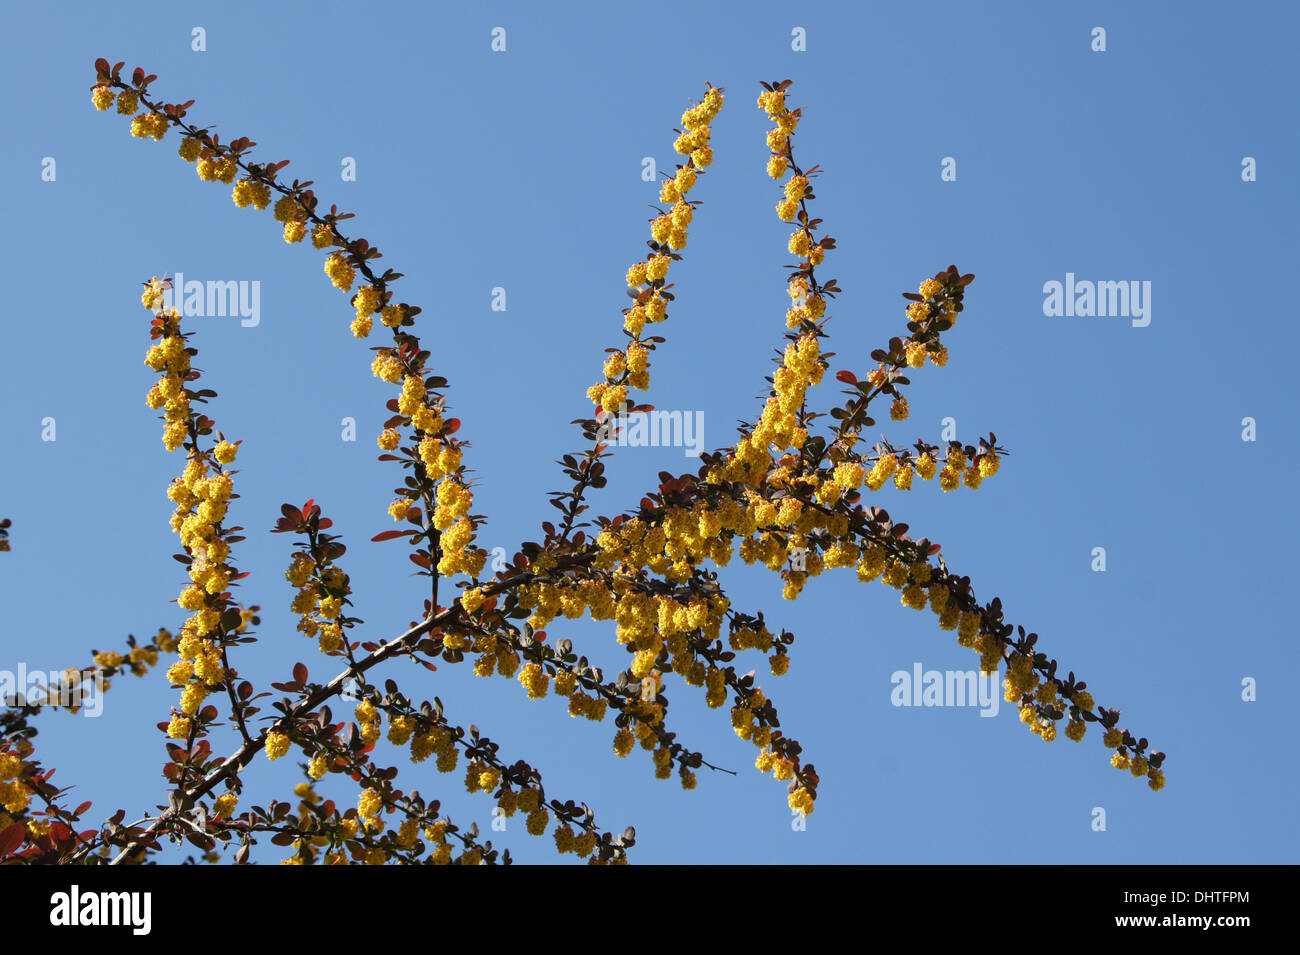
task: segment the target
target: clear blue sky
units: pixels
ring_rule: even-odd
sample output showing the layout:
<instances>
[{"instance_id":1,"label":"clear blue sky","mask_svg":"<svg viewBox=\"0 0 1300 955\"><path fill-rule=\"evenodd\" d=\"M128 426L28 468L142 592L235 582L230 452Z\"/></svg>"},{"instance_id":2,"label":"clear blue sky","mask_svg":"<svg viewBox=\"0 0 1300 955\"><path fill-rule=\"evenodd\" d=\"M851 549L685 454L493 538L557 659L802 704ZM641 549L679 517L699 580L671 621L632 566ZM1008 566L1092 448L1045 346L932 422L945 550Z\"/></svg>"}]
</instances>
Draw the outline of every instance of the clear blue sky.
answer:
<instances>
[{"instance_id":1,"label":"clear blue sky","mask_svg":"<svg viewBox=\"0 0 1300 955\"><path fill-rule=\"evenodd\" d=\"M0 667L60 668L182 620L165 488L183 460L162 450L159 423L145 406L147 326L138 283L158 273L261 282L261 325L191 318L218 425L243 442L235 517L254 532L239 548L244 600L264 606L261 642L236 665L263 686L301 658L319 679L335 672L291 623L286 537L267 535L282 502L317 498L345 537L364 636L387 638L418 614L423 590L399 544L371 544L397 479L373 446L391 389L370 376L368 348L347 333L351 310L309 247L286 247L270 214L235 208L227 186L200 183L175 146L130 138L126 119L90 106L95 57L158 73L155 91L228 139L243 134L347 211L402 279L471 447L484 547L532 540L562 477L552 460L582 444L573 426L608 345L618 344L625 268L642 255L655 188L639 177L645 155L671 168L672 126L708 81L728 90L696 216L648 399L661 408L704 411L706 447L732 444L735 420L751 418L783 325L786 227L772 213L779 191L766 176L758 80L794 79L790 103L805 106L797 156L824 168L815 209L839 244L826 265L846 292L831 307L832 368L868 369L868 352L904 330L901 293L950 263L977 274L945 368L915 373L910 421L882 425L900 443L937 439L945 416L966 441L992 430L1013 453L979 492L881 491L878 502L944 547L946 558L1109 706L1169 756L1161 794L1109 767L1101 741L1041 743L1004 704L994 720L967 708L896 708L889 702L895 670L973 668L977 658L887 589L840 571L812 581L798 603L782 602L776 577L737 562L723 574L734 602L798 633L789 675L761 681L823 779L807 832L792 832L783 785L752 770L754 751L697 692L669 683L682 740L740 776L702 773L695 793L654 779L646 754L615 758L609 726L571 720L555 698L529 704L516 681L475 679L467 666L390 671L409 693L432 697L544 771L550 795L589 801L605 828L637 825L639 862L1294 862L1298 765L1286 686L1297 660L1287 556L1297 531L1292 489L1297 457L1293 276L1297 209L1294 53L1300 19L1292 3L826 3L795 15L788 4L227 4L216 7L161 3L17 5L6 14L3 181L6 319L0 332L0 516L12 517L14 552L0 559ZM163 800L161 721L175 697L160 674L119 678L98 721L47 713L41 755L100 810L134 812ZM1045 316L1043 285L1076 279L1151 282L1151 320ZM632 507L658 471L695 469L678 448L620 450L594 514ZM425 765L402 776L461 820L489 821L491 801ZM551 626L612 673L627 659L607 626ZM244 802L292 797L293 766L257 759ZM521 861L556 858L515 819L502 840ZM358 419L360 441L339 440L344 416ZM507 311L490 310L492 288L507 289ZM342 158L355 158L357 182L340 181ZM489 50L496 26L507 29L507 52ZM956 159L957 181L940 181L942 158ZM792 28L806 29L807 52L791 51ZM1257 182L1242 182L1242 158L1257 160ZM42 418L56 418L57 441L41 441ZM1107 571L1091 571L1092 548L1106 548ZM1241 701L1244 678L1258 681L1258 702ZM191 51L193 27L206 29L207 52ZM1257 420L1258 441L1242 441L1242 418ZM1107 831L1091 830L1092 808L1106 809ZM1106 28L1106 52L1090 49L1096 26ZM56 160L56 181L41 181L43 158ZM325 790L352 805L349 784Z\"/></svg>"}]
</instances>

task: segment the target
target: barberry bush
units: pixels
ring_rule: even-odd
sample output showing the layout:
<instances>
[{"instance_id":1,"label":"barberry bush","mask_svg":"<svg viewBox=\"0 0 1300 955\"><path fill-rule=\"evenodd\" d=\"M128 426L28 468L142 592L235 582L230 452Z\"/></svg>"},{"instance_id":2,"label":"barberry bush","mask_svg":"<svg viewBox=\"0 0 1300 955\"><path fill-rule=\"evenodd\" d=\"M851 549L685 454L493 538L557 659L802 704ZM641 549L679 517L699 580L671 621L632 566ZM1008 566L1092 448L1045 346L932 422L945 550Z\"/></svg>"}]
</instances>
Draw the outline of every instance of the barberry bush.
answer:
<instances>
[{"instance_id":1,"label":"barberry bush","mask_svg":"<svg viewBox=\"0 0 1300 955\"><path fill-rule=\"evenodd\" d=\"M1113 766L1162 789L1164 755L1119 725L1120 711L1097 704L1085 683L1037 648L1038 635L1005 620L1000 599L980 600L969 578L948 567L938 545L868 501L889 481L902 492L936 479L941 493L974 490L997 475L1008 452L991 433L976 445L866 442L878 414L905 423L913 370L948 364L950 339L974 277L950 265L906 293L899 334L871 353L869 367L836 371L841 397L810 402L832 365L825 344L838 282L818 275L837 245L812 210L819 168L798 163L793 144L802 111L786 102L790 82L764 83L757 104L766 116L766 172L782 188L775 215L793 225L789 240L783 341L762 406L731 447L703 453L695 473L662 474L635 506L608 517L589 515L628 415L652 410L632 397L650 388L651 368L674 297L669 273L679 266L699 201L693 197L713 161L710 131L724 104L724 90L711 87L682 117L674 148L684 159L661 185L646 255L626 270L629 301L577 425L582 443L557 461L569 485L550 497L559 514L502 569L489 573L460 422L450 414L450 381L437 371L415 328L422 309L396 296L401 273L379 267L380 250L345 231L351 214L323 205L308 181L283 181L286 162L254 163L250 139L222 140L188 118L192 103L163 103L150 93L156 77L99 59L91 97L95 108L131 118L131 135L159 140L175 130L179 154L203 181L231 185L236 206L271 210L287 244L311 243L332 285L350 297L352 337L373 340L370 372L396 389L377 448L401 480L376 541L397 541L429 585L416 621L385 641L359 640L345 544L318 503L284 504L272 533L285 535L285 591L259 597L285 601L333 676L316 681L302 662L266 689L240 677L239 660L256 651L259 606L240 602L238 446L209 415L217 391L200 385L195 334L183 329L181 309L166 304L167 278L145 281L141 302L151 315L145 364L158 375L144 402L161 415L163 444L186 458L168 489L184 572L175 602L189 614L177 631L95 654L92 666L68 670L46 700L14 700L0 716L0 859L24 863L137 863L186 839L205 861L244 861L263 839L280 847L287 863L509 863L510 855L404 781L457 771L504 816L523 815L528 834L552 836L556 850L600 864L628 862L636 831L606 831L586 803L547 789L541 771L421 694L467 661L478 676L518 680L528 698L563 697L569 716L612 724L612 749L621 759L643 749L655 777L695 789L698 771L716 768L670 729L670 694L701 691L709 708L727 709L736 734L756 747L755 768L784 783L792 811L812 814L822 782L799 741L782 729L775 701L738 662L761 654L773 679L787 674L795 636L769 630L762 611L733 606L715 573L735 557L776 573L785 599L796 600L808 579L841 568L861 582L879 581L978 655L982 673L1003 673L1005 696L1034 735L1081 742L1093 723ZM37 716L60 705L76 710L77 687L164 665L177 702L156 726L165 743L166 806L128 822L125 809L94 825L89 802L73 808L36 754ZM584 617L609 622L628 664L611 678L546 627ZM299 756L295 799L252 804L240 773L255 759L283 760ZM381 674L398 658L447 674L403 688ZM320 798L314 784L334 773L351 780L355 805ZM409 769L376 764L379 738L409 751ZM0 552L9 550L10 521L0 522Z\"/></svg>"}]
</instances>

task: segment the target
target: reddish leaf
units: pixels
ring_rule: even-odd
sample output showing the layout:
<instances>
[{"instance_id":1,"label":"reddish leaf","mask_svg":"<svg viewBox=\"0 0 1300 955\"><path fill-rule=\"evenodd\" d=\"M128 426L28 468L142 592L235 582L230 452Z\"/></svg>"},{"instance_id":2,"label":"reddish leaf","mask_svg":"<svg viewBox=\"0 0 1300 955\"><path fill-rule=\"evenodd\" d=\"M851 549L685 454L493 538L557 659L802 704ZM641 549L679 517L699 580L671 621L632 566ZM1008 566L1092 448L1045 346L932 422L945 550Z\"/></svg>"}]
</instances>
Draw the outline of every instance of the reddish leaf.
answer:
<instances>
[{"instance_id":1,"label":"reddish leaf","mask_svg":"<svg viewBox=\"0 0 1300 955\"><path fill-rule=\"evenodd\" d=\"M0 858L5 858L14 852L23 842L26 836L26 826L21 823L14 823L0 831Z\"/></svg>"},{"instance_id":2,"label":"reddish leaf","mask_svg":"<svg viewBox=\"0 0 1300 955\"><path fill-rule=\"evenodd\" d=\"M459 430L461 424L460 419L456 418L446 419L444 427L444 433L449 435L454 433Z\"/></svg>"},{"instance_id":3,"label":"reddish leaf","mask_svg":"<svg viewBox=\"0 0 1300 955\"><path fill-rule=\"evenodd\" d=\"M388 530L380 533L371 538L372 542L385 541L405 536L411 532L400 530Z\"/></svg>"},{"instance_id":4,"label":"reddish leaf","mask_svg":"<svg viewBox=\"0 0 1300 955\"><path fill-rule=\"evenodd\" d=\"M301 684L305 684L308 678L308 669L303 663L299 662L293 666L293 674L295 681Z\"/></svg>"},{"instance_id":5,"label":"reddish leaf","mask_svg":"<svg viewBox=\"0 0 1300 955\"><path fill-rule=\"evenodd\" d=\"M848 370L842 370L836 373L837 380L850 384L857 384L858 380L855 374Z\"/></svg>"}]
</instances>

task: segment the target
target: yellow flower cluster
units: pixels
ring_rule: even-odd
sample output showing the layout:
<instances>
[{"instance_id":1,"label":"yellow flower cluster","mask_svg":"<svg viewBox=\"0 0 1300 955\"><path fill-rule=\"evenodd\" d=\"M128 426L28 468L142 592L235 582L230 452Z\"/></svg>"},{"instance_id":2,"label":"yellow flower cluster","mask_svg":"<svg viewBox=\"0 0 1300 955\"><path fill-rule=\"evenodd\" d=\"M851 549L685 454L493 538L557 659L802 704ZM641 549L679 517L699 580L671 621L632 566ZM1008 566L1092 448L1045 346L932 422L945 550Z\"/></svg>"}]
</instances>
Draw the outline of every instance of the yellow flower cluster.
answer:
<instances>
[{"instance_id":1,"label":"yellow flower cluster","mask_svg":"<svg viewBox=\"0 0 1300 955\"><path fill-rule=\"evenodd\" d=\"M138 138L146 138L151 137L156 141L161 141L169 127L169 122L163 114L151 111L137 115L132 119L131 134Z\"/></svg>"},{"instance_id":2,"label":"yellow flower cluster","mask_svg":"<svg viewBox=\"0 0 1300 955\"><path fill-rule=\"evenodd\" d=\"M501 782L501 772L499 768L479 759L474 759L467 764L465 783L467 791L471 793L478 791L489 793L495 792Z\"/></svg>"},{"instance_id":3,"label":"yellow flower cluster","mask_svg":"<svg viewBox=\"0 0 1300 955\"><path fill-rule=\"evenodd\" d=\"M764 109L774 124L774 128L767 134L767 145L773 155L768 164L769 175L776 179L785 172L785 165L779 161L783 159L788 160L788 141L797 128L800 117L800 110L791 110L786 106L784 90L770 90L759 94L758 101L759 108Z\"/></svg>"},{"instance_id":4,"label":"yellow flower cluster","mask_svg":"<svg viewBox=\"0 0 1300 955\"><path fill-rule=\"evenodd\" d=\"M1165 787L1164 773L1161 769L1151 766L1147 759L1124 753L1124 732L1117 728L1111 728L1103 735L1103 743L1107 748L1116 750L1111 759L1111 765L1118 769L1129 770L1134 777L1146 776L1150 788L1154 791L1159 791Z\"/></svg>"},{"instance_id":5,"label":"yellow flower cluster","mask_svg":"<svg viewBox=\"0 0 1300 955\"><path fill-rule=\"evenodd\" d=\"M613 748L616 754L621 758L625 758L632 750L636 742L636 738L632 731L626 727L622 727L616 731L613 743Z\"/></svg>"},{"instance_id":6,"label":"yellow flower cluster","mask_svg":"<svg viewBox=\"0 0 1300 955\"><path fill-rule=\"evenodd\" d=\"M373 327L373 316L383 312L383 300L378 290L368 285L359 288L352 300L355 310L355 317L351 327L354 337L363 338L368 336ZM327 262L326 270L337 286L340 280L345 279L349 288L354 272L345 263L340 266L341 258L337 253ZM330 263L334 263L332 272Z\"/></svg>"},{"instance_id":7,"label":"yellow flower cluster","mask_svg":"<svg viewBox=\"0 0 1300 955\"><path fill-rule=\"evenodd\" d=\"M596 833L592 831L585 831L576 835L568 823L555 829L554 836L559 854L573 853L580 857L585 858L591 855L595 848L597 841Z\"/></svg>"},{"instance_id":8,"label":"yellow flower cluster","mask_svg":"<svg viewBox=\"0 0 1300 955\"><path fill-rule=\"evenodd\" d=\"M814 810L814 798L810 792L804 787L799 787L790 793L788 802L791 809L797 811L805 817L811 814Z\"/></svg>"},{"instance_id":9,"label":"yellow flower cluster","mask_svg":"<svg viewBox=\"0 0 1300 955\"><path fill-rule=\"evenodd\" d=\"M1057 735L1057 726L1055 721L1047 717L1042 716L1033 704L1021 704L1020 709L1020 715L1021 721L1028 725L1032 732L1046 742L1053 742Z\"/></svg>"},{"instance_id":10,"label":"yellow flower cluster","mask_svg":"<svg viewBox=\"0 0 1300 955\"><path fill-rule=\"evenodd\" d=\"M265 751L269 760L273 761L286 755L290 748L290 740L287 735L276 731L268 732L265 747Z\"/></svg>"},{"instance_id":11,"label":"yellow flower cluster","mask_svg":"<svg viewBox=\"0 0 1300 955\"><path fill-rule=\"evenodd\" d=\"M101 651L93 656L93 660L99 666L108 669L114 668L120 666L123 661L122 655L114 651Z\"/></svg>"},{"instance_id":12,"label":"yellow flower cluster","mask_svg":"<svg viewBox=\"0 0 1300 955\"><path fill-rule=\"evenodd\" d=\"M306 237L306 221L307 211L293 196L282 196L275 204L273 212L274 218L283 224L283 237L286 243L295 243L300 242Z\"/></svg>"},{"instance_id":13,"label":"yellow flower cluster","mask_svg":"<svg viewBox=\"0 0 1300 955\"><path fill-rule=\"evenodd\" d=\"M550 677L539 664L533 663L522 666L518 675L518 680L528 693L530 699L537 699L547 695Z\"/></svg>"},{"instance_id":14,"label":"yellow flower cluster","mask_svg":"<svg viewBox=\"0 0 1300 955\"><path fill-rule=\"evenodd\" d=\"M227 793L218 797L214 802L212 813L213 816L220 819L229 819L233 813L238 801L238 796L233 793Z\"/></svg>"},{"instance_id":15,"label":"yellow flower cluster","mask_svg":"<svg viewBox=\"0 0 1300 955\"><path fill-rule=\"evenodd\" d=\"M525 827L527 832L531 835L538 836L543 835L550 820L550 816L548 811L542 808L538 808L529 813L526 819Z\"/></svg>"},{"instance_id":16,"label":"yellow flower cluster","mask_svg":"<svg viewBox=\"0 0 1300 955\"><path fill-rule=\"evenodd\" d=\"M455 745L455 740L450 730L444 726L434 726L425 731L413 733L409 746L410 759L415 763L423 762L431 756L435 756L438 771L446 773L452 771L456 768L459 753Z\"/></svg>"},{"instance_id":17,"label":"yellow flower cluster","mask_svg":"<svg viewBox=\"0 0 1300 955\"><path fill-rule=\"evenodd\" d=\"M145 358L145 364L163 375L151 388L146 397L146 403L151 409L164 411L163 444L170 452L181 446L189 432L190 410L190 394L184 389L190 373L190 355L180 331L181 314L175 308L163 310L162 297L165 284L155 277L148 283L142 296L145 307L155 312L157 323L155 327L155 342L150 348Z\"/></svg>"},{"instance_id":18,"label":"yellow flower cluster","mask_svg":"<svg viewBox=\"0 0 1300 955\"><path fill-rule=\"evenodd\" d=\"M432 518L435 529L444 532L439 544L443 554L438 565L439 572L445 575L464 573L477 577L488 557L485 549L470 547L474 534L474 526L467 516L473 501L472 491L458 476L462 463L462 451L446 432L447 423L443 420L441 399L430 394L422 377L408 374L401 358L390 349L380 349L372 363L372 371L375 376L394 384L400 381L404 384L398 400L398 411L411 419L412 426L423 435L416 449L428 479L439 484L435 493L437 502ZM404 497L395 500L388 509L395 521L404 520L413 501ZM386 451L394 450L400 443L400 434L388 428L378 439L379 446ZM366 299L357 309L377 307L374 299ZM363 288L356 298L363 299L367 290Z\"/></svg>"},{"instance_id":19,"label":"yellow flower cluster","mask_svg":"<svg viewBox=\"0 0 1300 955\"><path fill-rule=\"evenodd\" d=\"M250 205L259 210L265 209L270 202L270 187L261 182L246 178L236 183L232 195L234 203L240 208L244 208Z\"/></svg>"},{"instance_id":20,"label":"yellow flower cluster","mask_svg":"<svg viewBox=\"0 0 1300 955\"><path fill-rule=\"evenodd\" d=\"M392 718L387 736L389 742L397 746L406 746L418 725L412 718L405 716L397 716Z\"/></svg>"},{"instance_id":21,"label":"yellow flower cluster","mask_svg":"<svg viewBox=\"0 0 1300 955\"><path fill-rule=\"evenodd\" d=\"M667 300L661 293L672 259L661 247L676 251L686 247L689 227L693 219L694 205L686 198L697 182L699 172L713 161L709 145L710 125L722 107L725 97L720 89L710 87L703 102L685 112L682 117L683 132L674 144L675 151L690 155L686 164L677 167L674 177L662 182L659 198L670 209L651 221L651 237L662 249L650 253L645 261L635 263L625 272L628 288L637 290L634 305L624 311L624 327L634 339L625 350L612 349L603 369L605 379L586 390L589 401L606 412L617 412L627 399L628 387L643 391L649 388L648 347L639 340L646 325L664 321L667 316Z\"/></svg>"},{"instance_id":22,"label":"yellow flower cluster","mask_svg":"<svg viewBox=\"0 0 1300 955\"><path fill-rule=\"evenodd\" d=\"M144 676L150 667L156 666L159 658L159 650L152 647L134 647L130 651L126 659L132 670L138 676Z\"/></svg>"},{"instance_id":23,"label":"yellow flower cluster","mask_svg":"<svg viewBox=\"0 0 1300 955\"><path fill-rule=\"evenodd\" d=\"M943 282L934 277L921 282L917 291L923 300L911 302L906 309L906 317L911 322L921 323L933 318L938 318L954 325L958 313L957 302ZM910 367L920 368L927 353L933 365L941 367L947 362L947 350L940 342L940 332L932 328L924 343L911 336L905 344L907 360Z\"/></svg>"},{"instance_id":24,"label":"yellow flower cluster","mask_svg":"<svg viewBox=\"0 0 1300 955\"><path fill-rule=\"evenodd\" d=\"M310 638L317 638L320 651L328 655L340 652L343 645L343 625L340 621L345 597L351 593L349 576L326 555L319 564L311 554L299 552L292 555L290 566L285 575L289 583L297 589L289 607L299 618L296 629Z\"/></svg>"},{"instance_id":25,"label":"yellow flower cluster","mask_svg":"<svg viewBox=\"0 0 1300 955\"><path fill-rule=\"evenodd\" d=\"M183 687L178 713L173 715L168 732L175 739L190 735L191 720L213 688L223 682L226 676L221 660L221 616L232 607L227 590L233 573L228 563L230 548L220 527L234 492L232 474L221 469L235 461L239 443L220 441L208 454L192 446L184 472L168 487L167 496L176 506L170 523L189 555L189 583L176 599L179 606L192 613L183 626L175 647L182 659L167 671L170 681ZM149 407L165 409L164 445L174 451L189 434L191 411L184 385L190 374L190 354L180 330L181 315L174 309L163 309L164 284L155 277L145 287L141 302L155 313L155 334L161 337L150 349L144 362L163 375L146 396ZM248 618L241 612L241 630Z\"/></svg>"},{"instance_id":26,"label":"yellow flower cluster","mask_svg":"<svg viewBox=\"0 0 1300 955\"><path fill-rule=\"evenodd\" d=\"M760 750L755 762L756 769L763 773L771 773L776 780L787 781L794 779L798 768L796 761L778 753L773 747L772 728L757 718L756 712L766 705L767 701L762 690L755 688L745 702L732 708L732 726L739 737L752 743ZM790 804L792 808L797 808L805 816L811 813L815 796L799 787L806 794Z\"/></svg>"},{"instance_id":27,"label":"yellow flower cluster","mask_svg":"<svg viewBox=\"0 0 1300 955\"><path fill-rule=\"evenodd\" d=\"M205 145L201 145L195 159L190 158L194 148L181 145L180 154L183 158L196 163L196 173L202 181L211 182L219 181L228 184L233 182L238 172L238 165L234 157L217 155L216 151Z\"/></svg>"},{"instance_id":28,"label":"yellow flower cluster","mask_svg":"<svg viewBox=\"0 0 1300 955\"><path fill-rule=\"evenodd\" d=\"M1005 702L1020 703L1023 697L1034 692L1039 685L1039 676L1032 666L1032 658L1024 654L1016 653L1008 660L1006 676L1004 680ZM1054 684L1049 682L1043 687L1052 687L1052 690L1044 690L1040 695L1040 702L1049 704L1054 702Z\"/></svg>"},{"instance_id":29,"label":"yellow flower cluster","mask_svg":"<svg viewBox=\"0 0 1300 955\"><path fill-rule=\"evenodd\" d=\"M334 252L325 260L324 270L334 286L344 291L350 290L355 277L355 270L347 261L341 252Z\"/></svg>"},{"instance_id":30,"label":"yellow flower cluster","mask_svg":"<svg viewBox=\"0 0 1300 955\"><path fill-rule=\"evenodd\" d=\"M382 732L382 717L375 705L369 700L363 700L356 708L354 715L358 726L359 734L365 743L373 743L378 740Z\"/></svg>"},{"instance_id":31,"label":"yellow flower cluster","mask_svg":"<svg viewBox=\"0 0 1300 955\"><path fill-rule=\"evenodd\" d=\"M26 809L30 802L32 794L31 789L22 779L24 764L21 752L0 752L0 805L9 813L19 813Z\"/></svg>"},{"instance_id":32,"label":"yellow flower cluster","mask_svg":"<svg viewBox=\"0 0 1300 955\"><path fill-rule=\"evenodd\" d=\"M786 107L784 89L761 92L757 102L773 121L774 127L768 134L767 141L771 154L767 163L767 172L772 179L780 180L791 167L792 157L789 141L799 123L800 112ZM807 277L796 273L796 283L792 283L790 293L796 304L787 314L787 326L793 329L808 321L814 321L824 315L825 301L818 295L809 296ZM828 246L817 241L805 218L800 219L802 225L789 236L788 247L790 253L805 260L805 267L810 270L823 262ZM796 174L785 183L783 199L776 206L777 217L784 222L795 221L802 204L811 194L810 180L804 174Z\"/></svg>"},{"instance_id":33,"label":"yellow flower cluster","mask_svg":"<svg viewBox=\"0 0 1300 955\"><path fill-rule=\"evenodd\" d=\"M572 717L584 717L593 722L602 722L607 712L607 701L600 698L590 697L580 690L576 690L569 695L568 714Z\"/></svg>"},{"instance_id":34,"label":"yellow flower cluster","mask_svg":"<svg viewBox=\"0 0 1300 955\"><path fill-rule=\"evenodd\" d=\"M820 357L820 345L816 334L808 332L786 346L782 365L773 376L774 395L768 398L760 418L749 435L742 437L724 465L710 473L709 481L737 481L756 486L773 466L772 449L802 448L807 438L807 430L798 421L808 388L820 383L828 363Z\"/></svg>"},{"instance_id":35,"label":"yellow flower cluster","mask_svg":"<svg viewBox=\"0 0 1300 955\"><path fill-rule=\"evenodd\" d=\"M442 416L442 399L430 393L423 378L408 373L402 359L390 349L380 349L372 362L372 374L389 383L402 382L402 391L398 399L398 411L409 419L420 437L416 451L428 480L439 483L435 492L436 504L431 516L434 527L443 533L438 543L442 553L437 566L438 572L446 576L463 573L476 577L481 573L488 555L486 549L471 547L476 527L467 516L473 502L473 492L460 476L463 452L447 432L447 423ZM402 496L389 505L389 513L395 521L404 520L414 501ZM388 428L378 439L379 446L386 451L394 450L400 443L400 434ZM358 308L378 308L377 299L367 296L367 286L357 294Z\"/></svg>"},{"instance_id":36,"label":"yellow flower cluster","mask_svg":"<svg viewBox=\"0 0 1300 955\"><path fill-rule=\"evenodd\" d=\"M703 169L712 163L712 152L708 145L710 138L710 124L719 113L724 101L723 91L719 88L710 87L706 94L704 101L683 113L681 123L685 130L674 143L674 150L681 154L689 154L691 163L694 167Z\"/></svg>"}]
</instances>

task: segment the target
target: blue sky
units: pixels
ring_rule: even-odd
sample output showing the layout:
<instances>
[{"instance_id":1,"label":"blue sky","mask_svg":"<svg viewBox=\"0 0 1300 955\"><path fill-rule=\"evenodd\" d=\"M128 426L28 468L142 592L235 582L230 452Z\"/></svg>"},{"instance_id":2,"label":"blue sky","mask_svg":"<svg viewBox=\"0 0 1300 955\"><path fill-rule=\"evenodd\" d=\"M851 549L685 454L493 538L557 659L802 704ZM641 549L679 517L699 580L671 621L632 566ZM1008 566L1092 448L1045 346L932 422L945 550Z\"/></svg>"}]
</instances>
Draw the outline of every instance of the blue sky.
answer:
<instances>
[{"instance_id":1,"label":"blue sky","mask_svg":"<svg viewBox=\"0 0 1300 955\"><path fill-rule=\"evenodd\" d=\"M637 862L1227 863L1295 861L1297 766L1283 683L1297 665L1286 558L1297 528L1290 492L1297 460L1294 320L1286 288L1297 249L1293 54L1300 17L1291 3L898 4L746 5L320 3L176 5L31 4L10 10L1 49L13 88L3 101L6 319L0 331L0 515L13 518L13 552L0 560L0 668L58 669L182 619L165 488L183 460L162 450L159 423L145 405L148 314L139 306L139 283L153 275L261 282L260 323L191 318L218 426L243 440L235 517L254 532L239 548L244 600L264 607L261 641L236 664L262 686L302 659L321 680L335 672L292 624L286 538L267 534L283 502L316 498L344 536L363 636L391 637L419 614L423 588L398 544L373 544L397 479L373 447L391 389L370 376L368 348L347 333L352 309L321 273L321 253L284 243L270 214L235 208L226 186L199 183L170 133L162 144L130 138L126 119L90 106L95 57L158 73L155 92L223 136L256 139L255 159L293 161L283 175L307 178L404 274L398 294L425 309L417 324L470 441L482 546L514 549L547 518L546 492L563 486L554 458L583 444L574 426L607 347L619 343L625 268L642 256L655 187L641 179L643 156L671 169L673 126L708 81L727 90L689 239L648 400L660 408L703 411L707 448L732 444L736 420L751 419L783 327L787 227L774 216L758 80L794 79L789 102L805 107L796 156L823 167L814 208L838 243L825 267L845 291L831 308L832 369L869 370L868 352L904 330L901 293L950 263L976 274L944 368L915 373L909 421L880 426L897 443L938 439L946 416L966 442L992 430L1012 453L979 492L884 489L875 501L942 546L946 558L1109 706L1169 756L1161 794L1110 768L1098 737L1043 744L1003 705L993 720L972 708L892 706L895 670L970 670L978 659L887 589L839 570L814 580L793 604L770 573L736 563L722 573L733 602L797 633L789 675L760 679L823 780L806 832L792 831L783 785L752 770L754 752L697 693L670 682L677 733L737 777L703 771L696 792L655 780L645 754L616 759L609 726L571 720L555 697L529 704L515 681L476 679L466 666L386 674L542 769L550 795L588 801L604 828L638 827ZM98 720L46 714L41 756L105 815L163 800L161 721L176 697L160 673L118 679ZM1150 281L1150 320L1044 315L1045 282ZM631 508L660 471L696 469L679 447L620 449L593 514ZM425 765L402 775L461 821L489 822L491 802ZM626 659L609 626L551 626L612 673ZM244 803L292 797L293 767L257 759ZM556 858L515 819L498 839L522 862ZM356 792L336 781L322 790L351 805ZM345 416L357 418L359 441L339 439ZM815 396L824 407L838 392L830 375ZM506 52L490 50L492 28L506 28ZM1091 570L1093 547L1106 548L1106 572ZM206 52L191 51L192 28L206 30ZM943 158L956 160L957 181L940 180ZM508 292L505 312L489 308L495 287ZM1092 51L1092 28L1106 29L1106 51ZM57 441L41 441L45 417L56 419ZM344 157L355 159L356 182L340 179ZM791 50L793 28L806 31L807 51Z\"/></svg>"}]
</instances>

